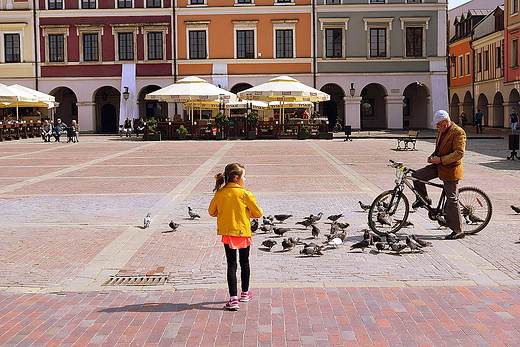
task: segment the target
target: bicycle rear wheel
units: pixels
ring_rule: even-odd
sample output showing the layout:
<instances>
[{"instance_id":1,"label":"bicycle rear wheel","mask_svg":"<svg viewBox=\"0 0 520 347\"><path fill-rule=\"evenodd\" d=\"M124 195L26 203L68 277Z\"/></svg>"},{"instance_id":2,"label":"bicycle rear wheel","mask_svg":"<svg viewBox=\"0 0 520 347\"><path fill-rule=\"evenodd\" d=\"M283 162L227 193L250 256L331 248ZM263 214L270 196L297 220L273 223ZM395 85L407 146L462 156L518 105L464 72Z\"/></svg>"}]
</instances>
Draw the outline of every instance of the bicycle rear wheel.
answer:
<instances>
[{"instance_id":1,"label":"bicycle rear wheel","mask_svg":"<svg viewBox=\"0 0 520 347\"><path fill-rule=\"evenodd\" d=\"M492 206L491 201L485 192L478 188L474 187L463 187L459 189L459 201L462 217L462 230L466 234L474 234L484 229L488 224L492 215Z\"/></svg>"},{"instance_id":2,"label":"bicycle rear wheel","mask_svg":"<svg viewBox=\"0 0 520 347\"><path fill-rule=\"evenodd\" d=\"M336 123L333 128L333 132L336 133L340 131L341 131L342 125L340 123Z\"/></svg>"},{"instance_id":3,"label":"bicycle rear wheel","mask_svg":"<svg viewBox=\"0 0 520 347\"><path fill-rule=\"evenodd\" d=\"M409 213L409 203L407 197L401 192L395 192L393 189L382 193L374 200L370 208L368 216L368 224L372 231L381 236L383 236L389 233L395 233L403 227L407 220Z\"/></svg>"}]
</instances>

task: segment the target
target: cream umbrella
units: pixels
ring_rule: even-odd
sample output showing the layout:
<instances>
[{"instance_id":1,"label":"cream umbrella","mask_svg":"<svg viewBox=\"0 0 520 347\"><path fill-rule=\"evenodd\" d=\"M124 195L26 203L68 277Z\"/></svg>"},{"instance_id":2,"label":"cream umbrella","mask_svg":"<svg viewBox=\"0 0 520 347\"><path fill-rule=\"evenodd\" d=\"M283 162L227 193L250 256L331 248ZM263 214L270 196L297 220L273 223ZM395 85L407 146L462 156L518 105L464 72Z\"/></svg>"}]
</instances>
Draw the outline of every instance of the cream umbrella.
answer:
<instances>
[{"instance_id":1,"label":"cream umbrella","mask_svg":"<svg viewBox=\"0 0 520 347\"><path fill-rule=\"evenodd\" d=\"M253 87L238 93L238 97L248 100L273 101L277 101L281 102L282 112L283 114L284 103L289 102L317 102L330 100L330 95L321 91L304 84L294 78L287 76L281 76L271 79L267 82Z\"/></svg>"},{"instance_id":2,"label":"cream umbrella","mask_svg":"<svg viewBox=\"0 0 520 347\"><path fill-rule=\"evenodd\" d=\"M236 95L195 76L190 76L185 78L184 78L173 84L150 93L145 96L145 100L154 100L181 103L195 101L204 101L208 102L215 101L225 101L230 99ZM190 117L192 122L194 117Z\"/></svg>"},{"instance_id":3,"label":"cream umbrella","mask_svg":"<svg viewBox=\"0 0 520 347\"><path fill-rule=\"evenodd\" d=\"M19 118L18 111L18 107L41 107L52 108L57 107L58 103L55 102L55 97L47 94L18 84L15 84L7 87L17 95L18 95L18 101L16 102L17 114L17 119Z\"/></svg>"}]
</instances>

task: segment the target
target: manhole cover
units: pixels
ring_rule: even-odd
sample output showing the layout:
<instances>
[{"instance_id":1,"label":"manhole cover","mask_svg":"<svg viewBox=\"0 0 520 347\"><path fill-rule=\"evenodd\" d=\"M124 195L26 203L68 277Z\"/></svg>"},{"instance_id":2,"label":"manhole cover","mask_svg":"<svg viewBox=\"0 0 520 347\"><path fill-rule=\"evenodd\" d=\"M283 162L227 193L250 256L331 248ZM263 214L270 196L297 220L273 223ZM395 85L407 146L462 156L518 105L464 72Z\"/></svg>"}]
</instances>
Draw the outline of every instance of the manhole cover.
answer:
<instances>
[{"instance_id":1,"label":"manhole cover","mask_svg":"<svg viewBox=\"0 0 520 347\"><path fill-rule=\"evenodd\" d=\"M169 280L167 275L162 276L156 275L158 276L111 276L107 281L102 284L105 285L128 285L145 286L149 286L160 285L164 284Z\"/></svg>"}]
</instances>

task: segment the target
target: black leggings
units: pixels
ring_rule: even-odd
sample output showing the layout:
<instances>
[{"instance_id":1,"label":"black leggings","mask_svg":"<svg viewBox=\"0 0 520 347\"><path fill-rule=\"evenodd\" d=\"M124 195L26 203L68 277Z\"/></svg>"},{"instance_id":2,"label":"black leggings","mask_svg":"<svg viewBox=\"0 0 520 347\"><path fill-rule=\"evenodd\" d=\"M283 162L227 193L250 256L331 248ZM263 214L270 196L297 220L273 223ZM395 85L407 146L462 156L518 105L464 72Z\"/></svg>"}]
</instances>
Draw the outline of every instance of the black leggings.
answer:
<instances>
[{"instance_id":1,"label":"black leggings","mask_svg":"<svg viewBox=\"0 0 520 347\"><path fill-rule=\"evenodd\" d=\"M237 249L231 249L228 244L224 244L226 254L227 264L227 277L228 285L230 296L237 296L237 278L236 274L237 268ZM250 271L249 256L250 250L250 246L246 247L247 248L238 249L239 256L239 260L241 271L241 282L242 292L247 292L249 288Z\"/></svg>"}]
</instances>

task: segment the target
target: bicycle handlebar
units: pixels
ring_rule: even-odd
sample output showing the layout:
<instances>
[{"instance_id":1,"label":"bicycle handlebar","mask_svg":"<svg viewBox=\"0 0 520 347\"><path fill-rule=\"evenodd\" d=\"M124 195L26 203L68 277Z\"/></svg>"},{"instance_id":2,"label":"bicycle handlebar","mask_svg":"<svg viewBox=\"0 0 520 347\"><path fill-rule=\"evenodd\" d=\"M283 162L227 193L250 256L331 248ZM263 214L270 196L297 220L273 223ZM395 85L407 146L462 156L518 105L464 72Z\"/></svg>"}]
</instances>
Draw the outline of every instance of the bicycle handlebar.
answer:
<instances>
[{"instance_id":1,"label":"bicycle handlebar","mask_svg":"<svg viewBox=\"0 0 520 347\"><path fill-rule=\"evenodd\" d=\"M392 166L390 167L397 169L406 173L414 172L415 170L408 168L405 166L404 166L402 162L397 162L391 159L388 160L391 162L391 165L388 166Z\"/></svg>"}]
</instances>

